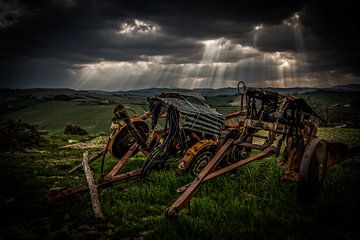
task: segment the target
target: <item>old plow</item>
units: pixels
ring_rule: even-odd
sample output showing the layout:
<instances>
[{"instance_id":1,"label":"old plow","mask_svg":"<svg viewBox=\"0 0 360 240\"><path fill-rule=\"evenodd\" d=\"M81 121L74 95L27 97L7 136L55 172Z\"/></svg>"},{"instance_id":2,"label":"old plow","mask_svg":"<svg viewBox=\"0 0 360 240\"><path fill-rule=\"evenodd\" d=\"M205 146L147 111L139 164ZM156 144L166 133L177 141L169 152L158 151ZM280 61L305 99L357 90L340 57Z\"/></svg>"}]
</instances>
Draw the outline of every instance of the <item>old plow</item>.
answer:
<instances>
[{"instance_id":1,"label":"old plow","mask_svg":"<svg viewBox=\"0 0 360 240\"><path fill-rule=\"evenodd\" d=\"M167 209L166 216L172 218L177 216L181 209L185 207L203 183L230 172L234 172L238 168L254 161L262 159L271 155L282 156L281 164L287 169L281 179L292 181L298 183L298 196L301 200L310 198L318 192L328 168L348 158L360 153L360 147L348 148L345 144L336 142L328 142L317 138L317 128L314 123L314 119L323 120L303 99L271 92L258 88L248 88L241 81L238 85L239 96L241 100L238 112L225 115L221 114L207 104L205 98L195 94L163 93L158 96L148 98L150 111L141 116L129 116L129 110L119 104L114 111L109 139L104 151L89 158L88 153L84 153L82 164L75 167L69 173L83 168L88 185L59 189L50 192L48 199L49 204L70 198L89 191L94 213L97 218L103 218L98 193L98 189L133 180L145 178L148 173L162 168L169 163L177 163L176 173L180 175L187 173L196 175L193 181L177 189L177 192L181 194L173 204ZM139 152L144 155L144 161L141 168L123 173L119 173L128 160ZM114 157L119 160L108 173L104 173L105 156L108 152ZM100 177L96 182L89 164L97 159L101 159ZM163 125L158 131L159 125Z\"/></svg>"}]
</instances>

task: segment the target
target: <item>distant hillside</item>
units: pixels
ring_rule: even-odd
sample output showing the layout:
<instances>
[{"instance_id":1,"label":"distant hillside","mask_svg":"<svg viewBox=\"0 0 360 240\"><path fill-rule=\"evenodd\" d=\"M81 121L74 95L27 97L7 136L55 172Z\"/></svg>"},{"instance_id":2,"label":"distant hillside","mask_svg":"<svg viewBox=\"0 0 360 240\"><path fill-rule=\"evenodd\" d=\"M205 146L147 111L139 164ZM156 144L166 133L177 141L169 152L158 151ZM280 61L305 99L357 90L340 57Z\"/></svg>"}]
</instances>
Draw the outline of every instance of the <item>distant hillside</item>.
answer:
<instances>
[{"instance_id":1,"label":"distant hillside","mask_svg":"<svg viewBox=\"0 0 360 240\"><path fill-rule=\"evenodd\" d=\"M332 87L331 89L341 91L360 91L360 84L349 84L347 85L337 85Z\"/></svg>"},{"instance_id":2,"label":"distant hillside","mask_svg":"<svg viewBox=\"0 0 360 240\"><path fill-rule=\"evenodd\" d=\"M57 89L38 88L34 89L0 89L0 102L16 101L20 98L48 100L63 101L88 102L99 103L123 103L146 104L146 97L158 95L163 92L195 92L208 97L221 96L235 96L238 92L237 88L232 88L228 87L226 88L213 89L209 88L186 89L174 88L153 88L124 91L111 91L89 90ZM265 90L291 95L305 94L322 90L340 92L349 92L360 91L360 84L352 84L350 85L339 85L329 88L308 88L304 87L282 88L266 87Z\"/></svg>"},{"instance_id":3,"label":"distant hillside","mask_svg":"<svg viewBox=\"0 0 360 240\"><path fill-rule=\"evenodd\" d=\"M231 95L236 95L238 92L237 88L232 88L228 87L226 88L221 88L217 89L205 88L187 89L173 88L153 88L136 90L124 91L117 91L116 94L122 96L128 95L147 96L152 96L157 95L163 92L195 92L201 94L205 96ZM319 88L303 88L299 87L293 88L273 88L267 87L269 88L263 88L270 91L277 92L285 94L301 94L315 91Z\"/></svg>"},{"instance_id":4,"label":"distant hillside","mask_svg":"<svg viewBox=\"0 0 360 240\"><path fill-rule=\"evenodd\" d=\"M147 96L153 96L162 92L176 91L189 92L194 90L178 89L151 89L123 92L83 91L78 91L70 89L4 89L0 90L0 118L17 120L21 119L27 122L38 125L47 129L51 133L61 134L66 123L78 124L92 134L96 134L100 132L108 132L109 124L115 104L121 103L134 110L140 115L148 110ZM293 88L289 89L283 88L267 88L267 90L289 94L293 94L306 100L309 104L322 118L327 120L328 124L320 126L344 126L356 128L360 128L360 91L347 91L342 88L321 89L309 88ZM222 89L195 89L195 92L208 96L207 103L222 113L228 113L239 111L240 103L239 96L236 95L238 89L232 88L224 88Z\"/></svg>"},{"instance_id":5,"label":"distant hillside","mask_svg":"<svg viewBox=\"0 0 360 240\"><path fill-rule=\"evenodd\" d=\"M38 88L36 89L0 89L0 102L8 102L17 101L21 99L33 99L51 101L68 101L90 103L98 104L119 103L123 103L146 104L146 97L142 97L141 95L119 94L115 92L111 92L95 90L84 90L62 89L56 89Z\"/></svg>"}]
</instances>

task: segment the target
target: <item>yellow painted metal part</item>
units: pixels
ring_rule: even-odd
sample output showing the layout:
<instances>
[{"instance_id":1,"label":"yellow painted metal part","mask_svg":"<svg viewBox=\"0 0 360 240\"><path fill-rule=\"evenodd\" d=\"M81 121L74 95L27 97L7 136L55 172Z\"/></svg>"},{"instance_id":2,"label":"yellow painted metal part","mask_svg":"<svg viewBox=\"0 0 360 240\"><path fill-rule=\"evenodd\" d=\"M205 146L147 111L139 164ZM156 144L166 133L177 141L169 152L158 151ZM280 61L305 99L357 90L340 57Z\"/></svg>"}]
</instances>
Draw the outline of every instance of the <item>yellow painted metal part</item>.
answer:
<instances>
[{"instance_id":1,"label":"yellow painted metal part","mask_svg":"<svg viewBox=\"0 0 360 240\"><path fill-rule=\"evenodd\" d=\"M121 121L118 123L112 123L111 125L111 129L112 129L110 137L110 141L108 145L107 151L108 151L113 155L112 151L113 147L113 144L116 137L126 126L125 122ZM135 116L130 118L131 122L132 122L135 124L137 122L143 122L146 124L144 120L139 117Z\"/></svg>"},{"instance_id":2,"label":"yellow painted metal part","mask_svg":"<svg viewBox=\"0 0 360 240\"><path fill-rule=\"evenodd\" d=\"M194 144L192 147L188 148L179 165L176 171L178 175L184 174L187 170L189 166L190 166L192 161L199 152L206 147L211 146L211 145L216 146L217 144L217 140L211 139L202 139Z\"/></svg>"}]
</instances>

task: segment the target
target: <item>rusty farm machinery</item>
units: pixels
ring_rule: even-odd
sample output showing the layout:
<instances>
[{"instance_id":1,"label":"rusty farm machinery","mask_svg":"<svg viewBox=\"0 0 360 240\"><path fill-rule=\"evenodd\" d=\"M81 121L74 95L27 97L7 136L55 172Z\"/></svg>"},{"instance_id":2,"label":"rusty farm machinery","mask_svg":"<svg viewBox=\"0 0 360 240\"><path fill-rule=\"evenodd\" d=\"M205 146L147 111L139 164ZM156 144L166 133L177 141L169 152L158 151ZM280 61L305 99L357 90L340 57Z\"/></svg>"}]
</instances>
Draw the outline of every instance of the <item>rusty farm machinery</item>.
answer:
<instances>
[{"instance_id":1,"label":"rusty farm machinery","mask_svg":"<svg viewBox=\"0 0 360 240\"><path fill-rule=\"evenodd\" d=\"M337 142L327 142L317 137L317 128L313 121L321 118L303 99L271 92L260 88L247 88L243 82L239 82L238 87L239 96L241 100L238 112L225 115L221 114L207 104L205 98L199 95L171 92L148 98L150 111L141 116L129 116L129 110L121 105L115 106L109 139L104 151L89 158L88 153L84 153L82 164L75 167L70 172L83 168L88 185L58 189L49 193L48 200L49 204L70 198L89 191L94 213L97 218L103 218L98 193L98 189L133 180L145 178L149 172L161 169L169 162L178 162L176 171L179 175L190 173L196 176L193 181L177 189L180 195L167 211L166 216L171 218L176 217L181 209L185 207L203 183L227 173L233 172L238 168L254 161L262 159L271 155L282 156L281 164L287 168L282 178L298 183L298 197L305 200L318 192L327 169L332 166L360 152L359 147L348 148L345 144ZM131 171L119 173L129 158L140 152L144 155L144 161L141 168ZM89 164L96 159L101 159L100 179L95 181ZM105 156L108 152L114 157L119 160L108 173L104 173ZM165 119L165 125L158 131L159 119Z\"/></svg>"}]
</instances>

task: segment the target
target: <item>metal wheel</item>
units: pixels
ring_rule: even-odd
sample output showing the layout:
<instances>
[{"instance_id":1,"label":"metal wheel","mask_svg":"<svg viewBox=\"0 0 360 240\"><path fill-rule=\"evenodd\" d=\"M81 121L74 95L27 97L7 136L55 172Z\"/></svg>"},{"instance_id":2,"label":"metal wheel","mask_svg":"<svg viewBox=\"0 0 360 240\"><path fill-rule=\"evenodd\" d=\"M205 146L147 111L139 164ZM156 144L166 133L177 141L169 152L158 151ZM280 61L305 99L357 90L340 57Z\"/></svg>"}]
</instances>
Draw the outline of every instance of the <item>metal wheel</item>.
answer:
<instances>
[{"instance_id":1,"label":"metal wheel","mask_svg":"<svg viewBox=\"0 0 360 240\"><path fill-rule=\"evenodd\" d=\"M298 183L298 187L297 191L299 201L305 201L310 200L318 194L320 190L325 176L327 165L327 152L326 143L318 138L314 138L305 149L303 157L300 166L300 173L299 171L300 178Z\"/></svg>"},{"instance_id":2,"label":"metal wheel","mask_svg":"<svg viewBox=\"0 0 360 240\"><path fill-rule=\"evenodd\" d=\"M188 172L197 175L201 170L213 156L215 154L216 148L216 140L212 139L203 139L195 143L190 147L189 147L181 160L176 171L178 175L181 175Z\"/></svg>"},{"instance_id":3,"label":"metal wheel","mask_svg":"<svg viewBox=\"0 0 360 240\"><path fill-rule=\"evenodd\" d=\"M224 160L220 163L222 166L231 164L240 160L246 158L250 155L252 149L240 147L235 145L230 148L230 150L223 159ZM220 149L223 144L229 139L237 139L241 136L241 132L237 129L226 129L221 135L219 139L219 142L216 149Z\"/></svg>"},{"instance_id":4,"label":"metal wheel","mask_svg":"<svg viewBox=\"0 0 360 240\"><path fill-rule=\"evenodd\" d=\"M230 150L225 159L227 164L231 164L246 158L250 156L251 150L250 148L246 148L237 146L235 144Z\"/></svg>"},{"instance_id":5,"label":"metal wheel","mask_svg":"<svg viewBox=\"0 0 360 240\"><path fill-rule=\"evenodd\" d=\"M130 135L128 130L126 126L122 128L121 128L119 132L117 133L112 142L111 146L109 146L111 154L116 158L120 159L130 148L135 142L135 139ZM146 123L142 122L134 122L134 124L136 128L144 140L146 141L147 135L149 131L149 129ZM139 151L137 150L132 154L134 155Z\"/></svg>"},{"instance_id":6,"label":"metal wheel","mask_svg":"<svg viewBox=\"0 0 360 240\"><path fill-rule=\"evenodd\" d=\"M196 154L193 160L190 171L191 171L192 174L197 175L201 172L201 171L208 163L212 158L214 155L215 146L213 145L211 145L204 148L199 152Z\"/></svg>"}]
</instances>

